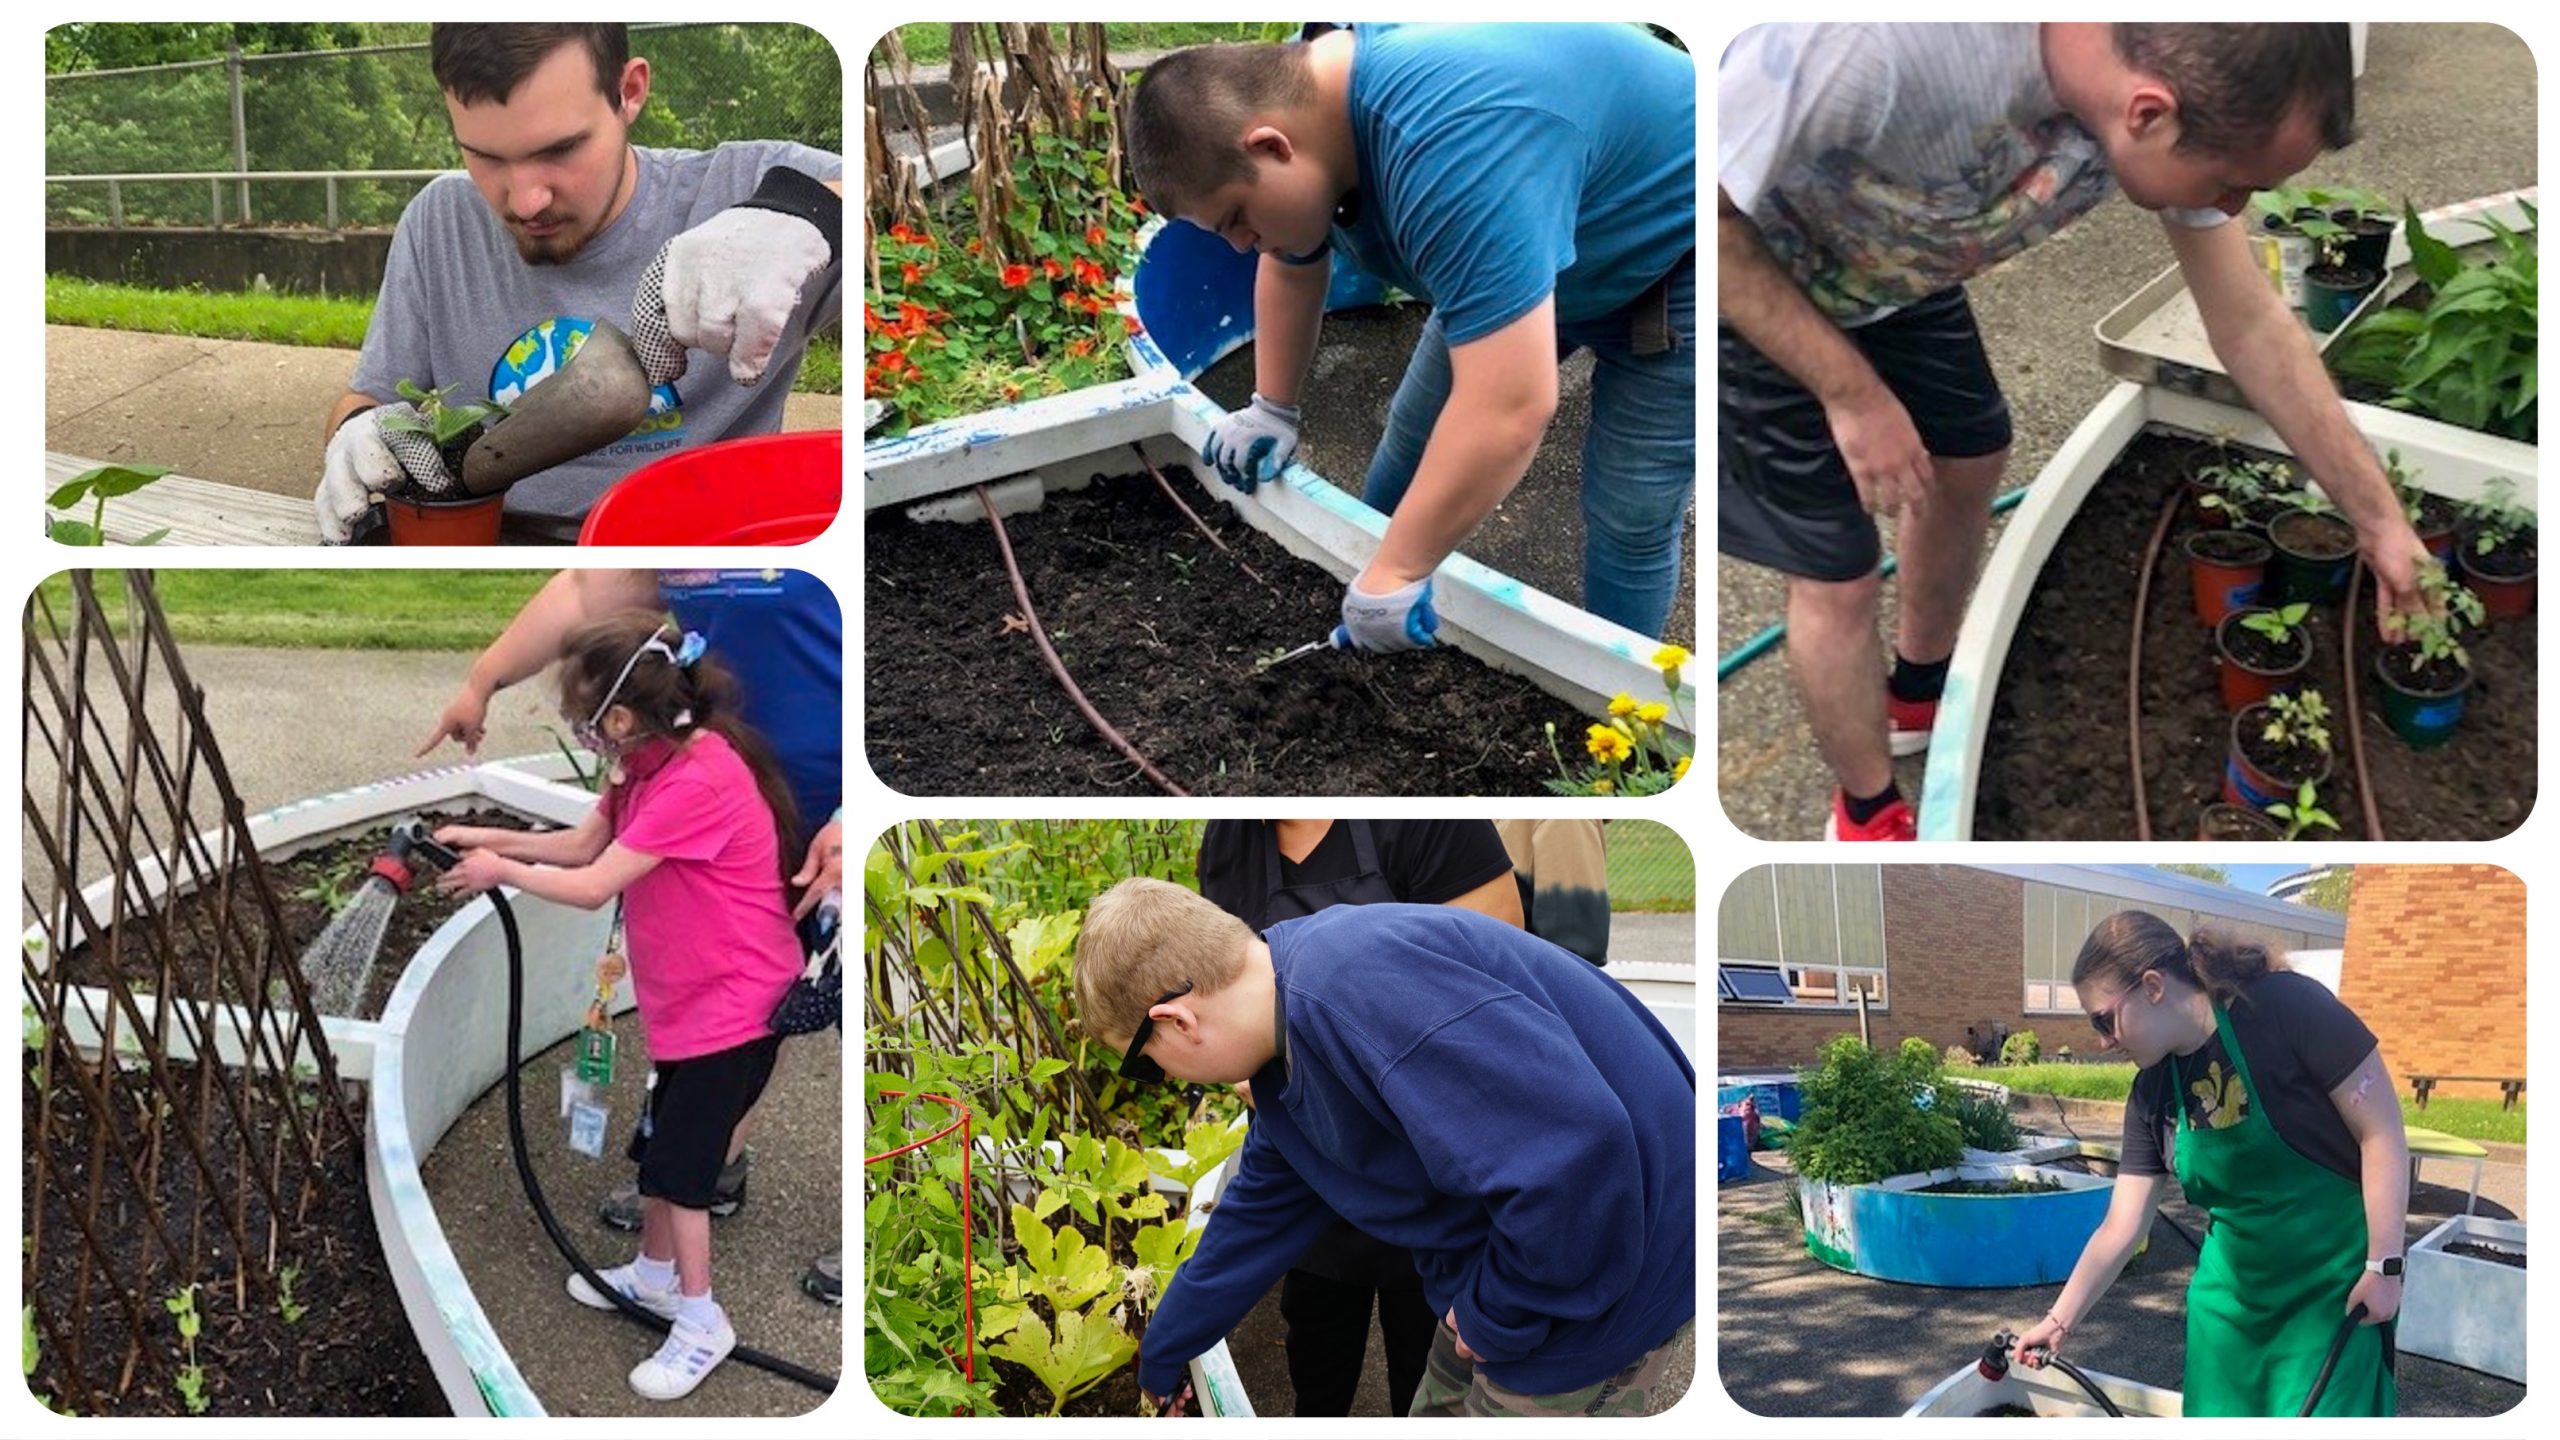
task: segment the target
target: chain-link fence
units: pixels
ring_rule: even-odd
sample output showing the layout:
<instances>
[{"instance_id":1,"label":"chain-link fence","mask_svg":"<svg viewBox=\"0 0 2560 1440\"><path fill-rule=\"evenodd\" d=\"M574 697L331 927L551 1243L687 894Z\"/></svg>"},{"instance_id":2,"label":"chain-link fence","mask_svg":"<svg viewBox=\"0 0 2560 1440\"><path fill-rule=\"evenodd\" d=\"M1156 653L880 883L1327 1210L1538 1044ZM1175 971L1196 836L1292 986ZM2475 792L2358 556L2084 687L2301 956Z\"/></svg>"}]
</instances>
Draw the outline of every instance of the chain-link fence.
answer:
<instances>
[{"instance_id":1,"label":"chain-link fence","mask_svg":"<svg viewBox=\"0 0 2560 1440\"><path fill-rule=\"evenodd\" d=\"M46 166L47 177L300 172L312 179L133 181L106 183L47 181L48 225L206 225L389 227L425 179L318 179L322 172L455 169L461 164L423 39L412 43L222 58L47 75ZM631 134L639 145L700 148L742 139L788 139L843 153L843 69L826 37L799 24L633 24L631 53L651 60L651 95Z\"/></svg>"},{"instance_id":2,"label":"chain-link fence","mask_svg":"<svg viewBox=\"0 0 2560 1440\"><path fill-rule=\"evenodd\" d=\"M1613 912L1694 912L1696 905L1696 863L1687 845L1678 834L1659 822L1629 819L1608 821L1605 831L1608 888Z\"/></svg>"}]
</instances>

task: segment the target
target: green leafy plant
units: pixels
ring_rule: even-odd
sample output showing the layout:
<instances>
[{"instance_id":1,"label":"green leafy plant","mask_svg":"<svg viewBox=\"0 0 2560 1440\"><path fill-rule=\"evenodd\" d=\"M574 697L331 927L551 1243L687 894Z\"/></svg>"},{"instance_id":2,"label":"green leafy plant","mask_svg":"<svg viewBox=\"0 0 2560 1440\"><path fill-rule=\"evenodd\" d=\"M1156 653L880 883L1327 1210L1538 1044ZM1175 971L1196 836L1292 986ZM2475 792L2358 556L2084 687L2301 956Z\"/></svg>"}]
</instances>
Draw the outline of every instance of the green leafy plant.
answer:
<instances>
[{"instance_id":1,"label":"green leafy plant","mask_svg":"<svg viewBox=\"0 0 2560 1440\"><path fill-rule=\"evenodd\" d=\"M294 1292L295 1283L299 1275L299 1265L289 1263L278 1272L278 1314L287 1325L296 1325L307 1312L307 1307L297 1301Z\"/></svg>"},{"instance_id":2,"label":"green leafy plant","mask_svg":"<svg viewBox=\"0 0 2560 1440\"><path fill-rule=\"evenodd\" d=\"M348 860L332 867L314 878L312 883L294 892L294 897L321 905L331 917L335 917L342 912L360 890L368 871L366 862L360 858Z\"/></svg>"},{"instance_id":3,"label":"green leafy plant","mask_svg":"<svg viewBox=\"0 0 2560 1440\"><path fill-rule=\"evenodd\" d=\"M2288 646L2304 624L2310 609L2308 602L2298 602L2245 616L2240 622L2242 627L2264 637L2272 643L2281 646Z\"/></svg>"},{"instance_id":4,"label":"green leafy plant","mask_svg":"<svg viewBox=\"0 0 2560 1440\"><path fill-rule=\"evenodd\" d=\"M2038 1063L2041 1058L2040 1041L2033 1030L2021 1030L2006 1036L2001 1046L1999 1063L2003 1065L2022 1065Z\"/></svg>"},{"instance_id":5,"label":"green leafy plant","mask_svg":"<svg viewBox=\"0 0 2560 1440\"><path fill-rule=\"evenodd\" d=\"M449 446L482 423L505 416L508 407L492 402L456 402L451 398L460 387L456 384L429 390L403 379L395 386L400 397L409 402L417 413L386 416L380 423L384 429L424 435L440 448Z\"/></svg>"},{"instance_id":6,"label":"green leafy plant","mask_svg":"<svg viewBox=\"0 0 2560 1440\"><path fill-rule=\"evenodd\" d=\"M2290 749L2309 749L2323 755L2330 754L2330 735L2325 723L2331 713L2318 689L2307 687L2297 693L2273 695L2266 703L2271 715L2261 734L2267 743Z\"/></svg>"},{"instance_id":7,"label":"green leafy plant","mask_svg":"<svg viewBox=\"0 0 2560 1440\"><path fill-rule=\"evenodd\" d=\"M2005 1152L2020 1148L2021 1136L2007 1104L1993 1096L1960 1089L1953 1091L1947 1107L1958 1122L1965 1146L1986 1151Z\"/></svg>"},{"instance_id":8,"label":"green leafy plant","mask_svg":"<svg viewBox=\"0 0 2560 1440\"><path fill-rule=\"evenodd\" d=\"M195 1302L196 1286L191 1283L163 1301L165 1309L175 1318L182 1341L186 1362L178 1371L174 1383L189 1414L204 1414L210 1406L203 1369L197 1358L197 1340L203 1324Z\"/></svg>"},{"instance_id":9,"label":"green leafy plant","mask_svg":"<svg viewBox=\"0 0 2560 1440\"><path fill-rule=\"evenodd\" d=\"M2254 458L2241 457L2221 459L2197 469L2194 478L2211 488L2198 502L2201 508L2220 511L2236 523L2280 498L2290 499L2296 486L2290 467L2273 457Z\"/></svg>"},{"instance_id":10,"label":"green leafy plant","mask_svg":"<svg viewBox=\"0 0 2560 1440\"><path fill-rule=\"evenodd\" d=\"M46 516L45 535L58 543L79 546L103 546L108 544L105 531L106 501L134 493L174 472L172 467L145 465L104 465L84 472L49 493L46 503L50 510L69 510L87 500L93 502L89 520ZM155 545L171 533L168 526L150 532L133 543L139 546Z\"/></svg>"},{"instance_id":11,"label":"green leafy plant","mask_svg":"<svg viewBox=\"0 0 2560 1440\"><path fill-rule=\"evenodd\" d=\"M2390 389L2386 405L2427 414L2446 422L2532 443L2538 434L2538 261L2533 238L2485 215L2478 221L2493 233L2493 253L2467 266L2452 247L2428 233L2412 206L2403 219L2411 266L2434 293L2423 311L2393 306L2372 312L2330 349L2331 366L2342 376ZM2522 206L2529 222L2536 217L2534 206Z\"/></svg>"},{"instance_id":12,"label":"green leafy plant","mask_svg":"<svg viewBox=\"0 0 2560 1440\"><path fill-rule=\"evenodd\" d=\"M1021 1365L1035 1376L1052 1397L1051 1416L1062 1413L1066 1404L1136 1358L1139 1342L1111 1316L1093 1316L1076 1310L1058 1313L1054 1329L1035 1315L1025 1314L1014 1328L990 1347L990 1352Z\"/></svg>"},{"instance_id":13,"label":"green leafy plant","mask_svg":"<svg viewBox=\"0 0 2560 1440\"><path fill-rule=\"evenodd\" d=\"M2511 479L2501 476L2486 480L2481 497L2462 503L2460 508L2471 529L2470 543L2475 554L2486 555L2521 536L2537 533L2536 513L2516 503L2516 486Z\"/></svg>"},{"instance_id":14,"label":"green leafy plant","mask_svg":"<svg viewBox=\"0 0 2560 1440\"><path fill-rule=\"evenodd\" d=\"M2423 563L2418 572L2419 589L2429 603L2428 608L2402 617L2403 637L2400 643L2425 665L2447 660L2467 671L2471 665L2470 655L2458 638L2462 630L2483 624L2486 608L2475 592L2451 579L2440 564Z\"/></svg>"},{"instance_id":15,"label":"green leafy plant","mask_svg":"<svg viewBox=\"0 0 2560 1440\"><path fill-rule=\"evenodd\" d=\"M1819 1065L1803 1077L1803 1112L1786 1146L1799 1178L1841 1184L1866 1184L1892 1176L1950 1166L1960 1161L1964 1135L1959 1120L1946 1109L1923 1104L1923 1094L1932 1093L1942 1073L1938 1052L1926 1040L1912 1036L1889 1058L1852 1035L1841 1035L1823 1046Z\"/></svg>"},{"instance_id":16,"label":"green leafy plant","mask_svg":"<svg viewBox=\"0 0 2560 1440\"><path fill-rule=\"evenodd\" d=\"M2287 826L2283 838L2288 841L2296 840L2312 828L2340 829L2337 820L2318 805L2317 791L2313 783L2306 779L2299 787L2293 799L2289 801L2280 800L2268 805L2265 813Z\"/></svg>"},{"instance_id":17,"label":"green leafy plant","mask_svg":"<svg viewBox=\"0 0 2560 1440\"><path fill-rule=\"evenodd\" d=\"M1153 1172L1172 1180L1188 1189L1196 1188L1202 1179L1241 1148L1249 1134L1245 1118L1240 1115L1224 1121L1203 1121L1190 1124L1184 1129L1183 1160L1177 1163L1166 1150L1149 1151Z\"/></svg>"}]
</instances>

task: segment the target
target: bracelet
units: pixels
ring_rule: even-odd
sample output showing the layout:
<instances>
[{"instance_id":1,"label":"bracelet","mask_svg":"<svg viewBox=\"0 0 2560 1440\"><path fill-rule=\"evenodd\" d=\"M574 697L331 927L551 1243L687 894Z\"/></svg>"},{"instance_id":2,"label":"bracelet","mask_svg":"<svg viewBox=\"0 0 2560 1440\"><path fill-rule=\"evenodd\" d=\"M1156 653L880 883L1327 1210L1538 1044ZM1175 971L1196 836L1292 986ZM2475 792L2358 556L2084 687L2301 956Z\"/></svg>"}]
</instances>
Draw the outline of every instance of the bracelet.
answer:
<instances>
[{"instance_id":1,"label":"bracelet","mask_svg":"<svg viewBox=\"0 0 2560 1440\"><path fill-rule=\"evenodd\" d=\"M2073 1327L2071 1323L2063 1319L2056 1310L2049 1309L2046 1318L2054 1323L2057 1327L2066 1337Z\"/></svg>"}]
</instances>

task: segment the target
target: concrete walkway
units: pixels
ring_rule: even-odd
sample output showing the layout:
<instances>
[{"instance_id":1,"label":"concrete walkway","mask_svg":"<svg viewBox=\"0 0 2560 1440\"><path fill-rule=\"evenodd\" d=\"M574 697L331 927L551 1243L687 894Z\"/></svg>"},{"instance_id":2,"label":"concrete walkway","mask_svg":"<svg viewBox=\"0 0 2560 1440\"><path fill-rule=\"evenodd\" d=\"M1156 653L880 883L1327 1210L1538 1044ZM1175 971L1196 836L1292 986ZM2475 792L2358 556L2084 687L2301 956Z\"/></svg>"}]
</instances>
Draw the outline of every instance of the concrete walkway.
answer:
<instances>
[{"instance_id":1,"label":"concrete walkway","mask_svg":"<svg viewBox=\"0 0 2560 1440\"><path fill-rule=\"evenodd\" d=\"M307 499L317 484L323 450L322 424L353 376L357 351L47 325L46 330L46 447L100 461L167 465L191 476ZM785 430L842 428L842 396L794 394L785 402Z\"/></svg>"},{"instance_id":2,"label":"concrete walkway","mask_svg":"<svg viewBox=\"0 0 2560 1440\"><path fill-rule=\"evenodd\" d=\"M2376 24L2370 30L2367 72L2357 90L2357 144L2315 163L2301 179L2307 183L2353 182L2411 198L2423 209L2537 183L2537 107L2523 99L2538 92L2534 56L2512 32L2494 25ZM2082 418L2118 381L2099 364L2091 329L2101 317L2174 262L2157 220L2118 196L2046 243L1967 286L2013 416L2015 438L2006 483L2021 486L2033 478ZM1719 686L1717 784L1732 823L1762 839L1819 839L1833 782L1799 713L1783 656L1772 654ZM1775 571L1724 561L1718 565L1715 651L1728 651L1783 615L1783 585ZM1903 792L1917 802L1924 766L1917 757L1896 766Z\"/></svg>"}]
</instances>

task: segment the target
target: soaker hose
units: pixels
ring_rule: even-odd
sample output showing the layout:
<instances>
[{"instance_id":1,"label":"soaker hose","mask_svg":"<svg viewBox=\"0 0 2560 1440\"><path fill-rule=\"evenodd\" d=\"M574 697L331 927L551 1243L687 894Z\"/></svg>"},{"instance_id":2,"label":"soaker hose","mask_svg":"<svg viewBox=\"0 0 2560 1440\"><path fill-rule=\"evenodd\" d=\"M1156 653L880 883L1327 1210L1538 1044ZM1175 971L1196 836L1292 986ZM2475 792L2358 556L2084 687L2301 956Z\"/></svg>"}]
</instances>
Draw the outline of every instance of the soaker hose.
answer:
<instances>
[{"instance_id":1,"label":"soaker hose","mask_svg":"<svg viewBox=\"0 0 2560 1440\"><path fill-rule=\"evenodd\" d=\"M1776 648L1785 638L1788 628L1783 620L1767 627L1719 659L1716 678L1719 684ZM2030 493L2027 486L2000 493L1990 504L1989 513L1996 515L2015 508ZM1890 577L1898 571L1898 555L1886 557L1879 568L1879 577Z\"/></svg>"},{"instance_id":2,"label":"soaker hose","mask_svg":"<svg viewBox=\"0 0 2560 1440\"><path fill-rule=\"evenodd\" d=\"M524 1126L521 1091L523 980L523 952L518 926L509 900L494 888L487 893L499 917L507 946L509 982L506 1029L510 1061L506 1074L509 1137L514 1166L528 1202L558 1252L595 1292L613 1301L616 1310L626 1318L662 1334L670 1330L673 1322L641 1308L604 1280L583 1257L549 1205L530 1161ZM730 1357L823 1393L833 1393L838 1379L741 1344Z\"/></svg>"}]
</instances>

